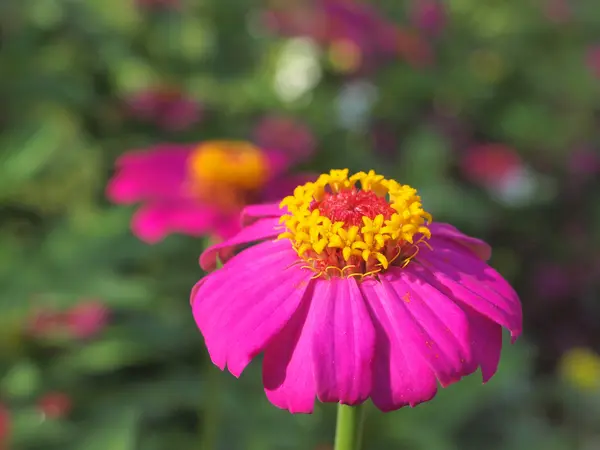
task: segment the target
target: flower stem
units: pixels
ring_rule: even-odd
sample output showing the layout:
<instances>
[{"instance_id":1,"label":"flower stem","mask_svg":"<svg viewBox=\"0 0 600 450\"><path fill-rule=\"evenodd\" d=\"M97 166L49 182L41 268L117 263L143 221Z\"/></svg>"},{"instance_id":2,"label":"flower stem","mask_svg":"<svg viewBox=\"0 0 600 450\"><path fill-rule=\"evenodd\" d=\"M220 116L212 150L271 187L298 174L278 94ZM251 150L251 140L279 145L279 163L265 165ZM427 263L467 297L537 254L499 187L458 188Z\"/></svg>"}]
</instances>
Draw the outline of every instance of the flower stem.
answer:
<instances>
[{"instance_id":1,"label":"flower stem","mask_svg":"<svg viewBox=\"0 0 600 450\"><path fill-rule=\"evenodd\" d=\"M363 424L364 420L364 404L353 406L338 404L337 419L334 450L360 450L361 446Z\"/></svg>"}]
</instances>

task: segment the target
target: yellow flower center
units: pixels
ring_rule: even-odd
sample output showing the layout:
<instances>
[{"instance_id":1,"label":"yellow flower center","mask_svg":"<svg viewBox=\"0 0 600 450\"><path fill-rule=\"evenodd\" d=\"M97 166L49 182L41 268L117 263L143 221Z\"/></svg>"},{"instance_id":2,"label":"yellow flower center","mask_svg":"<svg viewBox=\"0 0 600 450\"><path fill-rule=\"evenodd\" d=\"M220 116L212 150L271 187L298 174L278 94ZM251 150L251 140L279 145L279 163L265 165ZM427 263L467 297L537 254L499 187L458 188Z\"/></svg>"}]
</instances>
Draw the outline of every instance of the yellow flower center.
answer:
<instances>
[{"instance_id":1,"label":"yellow flower center","mask_svg":"<svg viewBox=\"0 0 600 450\"><path fill-rule=\"evenodd\" d=\"M204 201L218 205L224 208L238 209L247 203L248 197L264 185L268 177L268 162L265 155L260 149L249 143L242 141L209 141L200 145L191 155L188 161L188 166L190 177L190 188L194 195Z\"/></svg>"},{"instance_id":2,"label":"yellow flower center","mask_svg":"<svg viewBox=\"0 0 600 450\"><path fill-rule=\"evenodd\" d=\"M297 187L292 195L285 198L280 204L290 212L280 218L286 229L277 239L289 239L302 261L306 262L306 267L313 269L316 277L340 276L345 277L355 276L361 278L379 273L393 265L406 265L418 252L419 244L432 237L428 225L432 220L431 215L423 210L420 198L412 187L389 180L371 171L367 173L360 172L348 177L348 168L321 175L316 182Z\"/></svg>"}]
</instances>

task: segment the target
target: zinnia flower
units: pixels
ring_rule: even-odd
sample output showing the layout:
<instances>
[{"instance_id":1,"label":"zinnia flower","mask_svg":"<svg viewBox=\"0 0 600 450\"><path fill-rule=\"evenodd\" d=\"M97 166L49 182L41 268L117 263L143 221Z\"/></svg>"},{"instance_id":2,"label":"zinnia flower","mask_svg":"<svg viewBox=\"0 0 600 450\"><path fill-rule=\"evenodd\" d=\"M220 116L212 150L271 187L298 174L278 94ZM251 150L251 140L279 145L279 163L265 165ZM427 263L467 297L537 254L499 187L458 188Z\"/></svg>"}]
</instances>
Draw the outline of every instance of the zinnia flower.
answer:
<instances>
[{"instance_id":1,"label":"zinnia flower","mask_svg":"<svg viewBox=\"0 0 600 450\"><path fill-rule=\"evenodd\" d=\"M133 217L132 226L134 234L148 243L158 242L171 233L181 233L197 236L212 234L224 239L240 230L239 213L247 203L272 201L292 191L299 179L306 181L306 176L291 176L285 174L292 161L284 152L262 150L247 142L229 141L208 141L197 145L161 145L149 150L127 152L116 161L117 171L107 187L107 195L113 202L123 204L145 202Z\"/></svg>"},{"instance_id":2,"label":"zinnia flower","mask_svg":"<svg viewBox=\"0 0 600 450\"><path fill-rule=\"evenodd\" d=\"M430 400L436 394L438 382L445 387L480 368L485 383L497 370L502 344L502 326L510 330L514 342L521 332L522 314L519 299L507 282L485 262L491 255L490 247L480 240L464 235L449 224L435 223L424 209L415 189L371 172L348 176L348 170L335 170L299 187L279 204L249 206L242 216L247 226L233 238L209 248L200 258L204 269L214 269L218 254L225 265L199 281L190 293L193 313L214 364L238 377L253 357L264 351L263 380L266 396L275 405L293 412L312 413L315 400L355 405L369 398L384 412ZM227 260L231 248L266 239Z\"/></svg>"}]
</instances>

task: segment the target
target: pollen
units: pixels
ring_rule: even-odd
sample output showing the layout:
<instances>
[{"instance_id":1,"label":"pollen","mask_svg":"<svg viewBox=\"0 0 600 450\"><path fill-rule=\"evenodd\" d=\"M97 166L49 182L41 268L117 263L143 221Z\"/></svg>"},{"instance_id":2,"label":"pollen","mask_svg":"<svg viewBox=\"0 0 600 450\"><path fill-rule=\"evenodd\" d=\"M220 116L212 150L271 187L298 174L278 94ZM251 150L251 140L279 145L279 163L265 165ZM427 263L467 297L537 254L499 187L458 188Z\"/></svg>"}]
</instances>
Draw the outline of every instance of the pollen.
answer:
<instances>
[{"instance_id":1,"label":"pollen","mask_svg":"<svg viewBox=\"0 0 600 450\"><path fill-rule=\"evenodd\" d=\"M261 150L250 143L242 141L208 141L198 146L188 159L188 169L191 189L194 194L203 200L219 204L224 207L230 206L236 208L243 205L247 196L261 188L268 179L268 162L265 155Z\"/></svg>"},{"instance_id":2,"label":"pollen","mask_svg":"<svg viewBox=\"0 0 600 450\"><path fill-rule=\"evenodd\" d=\"M321 175L316 181L297 187L292 195L285 198L280 205L289 212L281 217L281 222L285 227L285 231L279 235L278 239L289 239L306 267L314 270L317 277L324 276L359 277L374 276L394 265L403 267L418 253L420 244L432 236L428 226L432 220L431 215L424 210L416 190L411 187L383 177L373 171L356 173L350 176L347 168Z\"/></svg>"}]
</instances>

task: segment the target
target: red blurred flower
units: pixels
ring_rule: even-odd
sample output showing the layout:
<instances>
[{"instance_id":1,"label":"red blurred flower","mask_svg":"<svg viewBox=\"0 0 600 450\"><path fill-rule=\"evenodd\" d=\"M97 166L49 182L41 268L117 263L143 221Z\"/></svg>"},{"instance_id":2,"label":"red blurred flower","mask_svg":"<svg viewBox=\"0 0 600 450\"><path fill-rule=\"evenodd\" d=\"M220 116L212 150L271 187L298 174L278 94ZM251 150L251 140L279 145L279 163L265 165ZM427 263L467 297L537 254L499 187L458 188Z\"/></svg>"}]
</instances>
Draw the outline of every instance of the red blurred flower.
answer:
<instances>
[{"instance_id":1,"label":"red blurred flower","mask_svg":"<svg viewBox=\"0 0 600 450\"><path fill-rule=\"evenodd\" d=\"M510 147L506 145L497 143L492 143L474 146L468 149L462 159L461 164L463 173L467 178L476 183L493 188L501 188L505 182L515 170L520 169L523 164L521 159L517 153Z\"/></svg>"},{"instance_id":2,"label":"red blurred flower","mask_svg":"<svg viewBox=\"0 0 600 450\"><path fill-rule=\"evenodd\" d=\"M97 300L86 300L71 308L65 315L65 324L71 335L76 338L83 339L89 338L101 332L106 326L108 321L109 311L107 307L101 302Z\"/></svg>"},{"instance_id":3,"label":"red blurred flower","mask_svg":"<svg viewBox=\"0 0 600 450\"><path fill-rule=\"evenodd\" d=\"M37 402L37 406L42 413L48 418L55 419L59 419L69 414L72 408L72 402L70 398L67 394L60 392L49 392L42 396Z\"/></svg>"},{"instance_id":4,"label":"red blurred flower","mask_svg":"<svg viewBox=\"0 0 600 450\"><path fill-rule=\"evenodd\" d=\"M191 98L178 88L166 87L160 87L139 92L128 99L127 103L131 114L139 120L151 124L168 131L181 131L186 129L199 122L202 117L202 110L200 104L195 100Z\"/></svg>"},{"instance_id":5,"label":"red blurred flower","mask_svg":"<svg viewBox=\"0 0 600 450\"><path fill-rule=\"evenodd\" d=\"M277 115L271 115L263 118L257 125L254 130L254 138L259 147L267 149L278 149L285 153L297 161L305 160L313 154L315 149L315 139L311 131L305 124L288 117Z\"/></svg>"}]
</instances>

